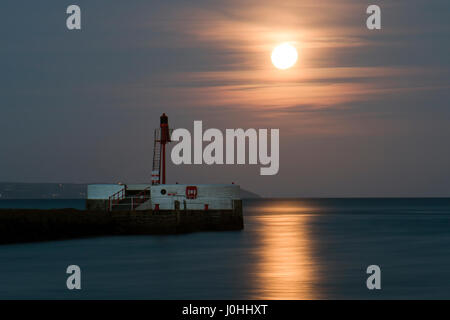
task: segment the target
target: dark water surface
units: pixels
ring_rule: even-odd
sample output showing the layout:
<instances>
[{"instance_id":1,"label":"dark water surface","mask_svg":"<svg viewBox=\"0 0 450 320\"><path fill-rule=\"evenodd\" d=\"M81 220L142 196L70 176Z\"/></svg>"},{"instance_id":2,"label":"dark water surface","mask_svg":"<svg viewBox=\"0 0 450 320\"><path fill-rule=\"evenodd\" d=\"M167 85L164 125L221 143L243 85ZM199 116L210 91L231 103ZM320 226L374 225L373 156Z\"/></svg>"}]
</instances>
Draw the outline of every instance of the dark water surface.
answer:
<instances>
[{"instance_id":1,"label":"dark water surface","mask_svg":"<svg viewBox=\"0 0 450 320\"><path fill-rule=\"evenodd\" d=\"M63 299L80 298L99 299L318 299L395 298L399 299L438 298L450 298L450 199L267 199L244 201L245 230L238 232L216 232L163 236L106 237L75 240L0 246L0 298ZM0 207L53 208L84 207L84 200L0 200ZM82 268L82 291L70 291L66 289L66 267L73 263ZM366 287L366 267L372 264L380 265L382 290L370 292Z\"/></svg>"}]
</instances>

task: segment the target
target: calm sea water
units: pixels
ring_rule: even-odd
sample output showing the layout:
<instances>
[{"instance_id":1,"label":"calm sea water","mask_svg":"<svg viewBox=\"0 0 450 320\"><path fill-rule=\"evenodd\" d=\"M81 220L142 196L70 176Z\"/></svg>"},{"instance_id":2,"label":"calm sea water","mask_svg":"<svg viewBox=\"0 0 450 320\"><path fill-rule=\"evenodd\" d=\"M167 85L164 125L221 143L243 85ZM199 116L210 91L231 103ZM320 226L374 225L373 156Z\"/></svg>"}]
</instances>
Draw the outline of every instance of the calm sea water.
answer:
<instances>
[{"instance_id":1,"label":"calm sea water","mask_svg":"<svg viewBox=\"0 0 450 320\"><path fill-rule=\"evenodd\" d=\"M0 246L0 298L59 299L319 299L389 299L450 298L450 199L266 199L244 201L245 230L238 232L214 232L164 236L103 237L86 239ZM1 200L0 207L51 208L83 208L84 200ZM82 291L70 291L66 289L66 266L78 264L82 270ZM366 267L373 264L381 266L381 291L369 291L366 287Z\"/></svg>"}]
</instances>

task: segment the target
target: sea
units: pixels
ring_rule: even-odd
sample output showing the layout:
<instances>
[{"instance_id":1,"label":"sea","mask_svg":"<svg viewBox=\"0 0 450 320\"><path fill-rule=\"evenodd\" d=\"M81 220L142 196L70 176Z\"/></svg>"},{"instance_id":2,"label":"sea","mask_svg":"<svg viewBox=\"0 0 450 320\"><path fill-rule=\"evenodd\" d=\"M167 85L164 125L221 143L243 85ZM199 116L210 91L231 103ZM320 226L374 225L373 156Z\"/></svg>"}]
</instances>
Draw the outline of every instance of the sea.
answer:
<instances>
[{"instance_id":1,"label":"sea","mask_svg":"<svg viewBox=\"0 0 450 320\"><path fill-rule=\"evenodd\" d=\"M122 236L89 238L8 245L0 245L0 299L270 299L450 299L450 198L372 198L356 199L244 199L244 230L228 232L205 232L175 235ZM84 200L0 200L0 208L84 208ZM65 284L69 275L66 271L69 265L78 265L81 270L81 290L68 290ZM380 289L367 289L367 279L372 276L367 267L378 266Z\"/></svg>"}]
</instances>

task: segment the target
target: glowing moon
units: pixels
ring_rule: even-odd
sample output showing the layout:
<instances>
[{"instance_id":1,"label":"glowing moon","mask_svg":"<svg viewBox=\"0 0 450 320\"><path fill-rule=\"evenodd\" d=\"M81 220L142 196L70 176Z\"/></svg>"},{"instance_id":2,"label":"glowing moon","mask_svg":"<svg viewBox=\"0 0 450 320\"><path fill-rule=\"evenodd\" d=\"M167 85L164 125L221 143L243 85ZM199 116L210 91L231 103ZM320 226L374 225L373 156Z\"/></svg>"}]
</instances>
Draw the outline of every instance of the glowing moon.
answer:
<instances>
[{"instance_id":1,"label":"glowing moon","mask_svg":"<svg viewBox=\"0 0 450 320\"><path fill-rule=\"evenodd\" d=\"M295 47L289 43L283 43L274 48L272 52L271 59L273 64L276 68L284 70L289 68L293 66L296 62L298 58L298 54Z\"/></svg>"}]
</instances>

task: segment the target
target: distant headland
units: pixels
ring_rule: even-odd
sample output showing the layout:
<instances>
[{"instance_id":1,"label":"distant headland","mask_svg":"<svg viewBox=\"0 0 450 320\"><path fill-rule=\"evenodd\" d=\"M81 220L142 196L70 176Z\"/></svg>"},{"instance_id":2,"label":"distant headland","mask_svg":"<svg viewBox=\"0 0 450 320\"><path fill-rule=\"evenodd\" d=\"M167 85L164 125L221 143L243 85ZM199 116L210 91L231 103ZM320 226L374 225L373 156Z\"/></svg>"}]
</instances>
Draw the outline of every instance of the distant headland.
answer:
<instances>
[{"instance_id":1,"label":"distant headland","mask_svg":"<svg viewBox=\"0 0 450 320\"><path fill-rule=\"evenodd\" d=\"M3 199L85 199L87 195L87 184L61 183L28 183L6 182L0 182L0 200ZM259 195L241 188L241 198L244 199L261 198Z\"/></svg>"}]
</instances>

